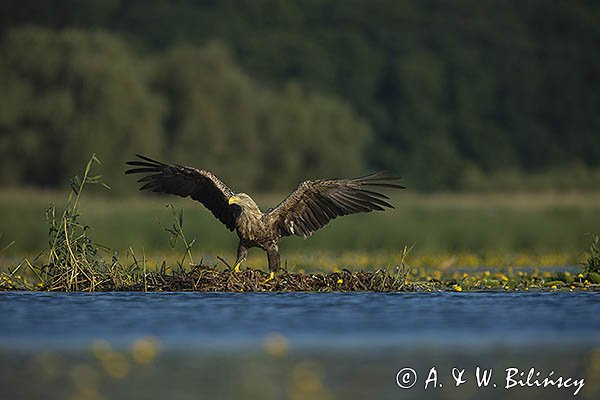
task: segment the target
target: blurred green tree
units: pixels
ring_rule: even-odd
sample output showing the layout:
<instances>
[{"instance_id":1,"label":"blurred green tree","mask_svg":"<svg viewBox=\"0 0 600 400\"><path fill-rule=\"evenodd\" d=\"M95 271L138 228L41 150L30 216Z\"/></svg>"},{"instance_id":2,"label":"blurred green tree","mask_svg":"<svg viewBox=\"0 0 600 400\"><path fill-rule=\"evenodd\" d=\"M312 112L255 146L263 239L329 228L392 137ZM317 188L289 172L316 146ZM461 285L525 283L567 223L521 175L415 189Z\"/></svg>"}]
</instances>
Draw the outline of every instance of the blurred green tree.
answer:
<instances>
[{"instance_id":1,"label":"blurred green tree","mask_svg":"<svg viewBox=\"0 0 600 400\"><path fill-rule=\"evenodd\" d=\"M310 179L354 176L365 172L365 144L372 131L369 124L355 114L350 106L333 97L308 92L296 83L289 83L281 91L270 96L270 107L263 112L263 129L262 156L261 160L265 167L260 183L257 187L261 189L273 188L291 190L304 179Z\"/></svg>"},{"instance_id":2,"label":"blurred green tree","mask_svg":"<svg viewBox=\"0 0 600 400\"><path fill-rule=\"evenodd\" d=\"M139 61L133 58L121 40L103 32L74 30L70 29L58 32L41 28L30 27L11 30L5 37L0 48L0 138L0 171L0 178L3 183L20 183L28 185L57 186L74 174L93 152L104 162L105 181L119 186L124 160L136 152L159 154L162 146L161 119L163 108L160 98L150 93L146 86Z\"/></svg>"},{"instance_id":3,"label":"blurred green tree","mask_svg":"<svg viewBox=\"0 0 600 400\"><path fill-rule=\"evenodd\" d=\"M366 145L361 163L371 169L392 169L408 177L410 188L447 190L484 181L487 188L491 177L513 177L518 187L524 176L590 173L600 168L600 146L596 146L599 129L600 83L597 72L600 68L600 2L588 1L508 1L493 3L474 0L416 0L346 1L342 4L323 0L225 0L221 1L97 0L82 2L7 0L0 3L0 29L5 49L15 28L33 24L57 29L78 28L80 33L104 29L126 40L137 56L128 55L131 69L143 83L146 75L143 55L155 59L152 65L164 75L151 83L167 101L167 119L163 123L168 151L178 151L201 136L214 143L216 169L228 150L248 147L246 165L265 151L251 147L255 137L267 135L271 126L287 126L265 142L273 144L327 139L330 135L302 136L303 131L282 121L274 122L273 110L297 119L313 118L320 102L335 102L340 110L345 108L367 137L349 131L342 141ZM0 117L13 125L20 108L32 95L58 123L81 103L70 98L71 88L54 85L55 94L47 93L40 75L36 84L27 76L15 75L3 56L0 84L6 92ZM188 57L205 59L191 65L221 64L230 80L203 112L197 110L206 100L178 98L179 93L205 96L207 79L198 76L199 84L176 76L180 68L184 76L195 76L186 66L160 66L163 56L168 65L176 56L185 64ZM29 122L16 139L0 137L0 155L10 151L13 141L23 148L39 148L38 129ZM288 165L277 179L292 180L301 157L289 149L277 151L277 166ZM35 52L22 56L23 65L30 63L40 69L58 55L39 57L43 52L32 45ZM297 85L302 112L294 111L289 85ZM224 108L226 92L233 97L241 118ZM219 39L224 50L210 50L215 54L191 55L208 51L203 44ZM253 170L243 176L248 185L257 185L263 173ZM20 180L22 165L13 164L16 172L1 180ZM163 118L159 110L148 121ZM242 126L240 134L233 133L236 123ZM232 168L239 170L237 161L232 161ZM10 50L28 54L28 49ZM210 129L224 134L206 133Z\"/></svg>"},{"instance_id":4,"label":"blurred green tree","mask_svg":"<svg viewBox=\"0 0 600 400\"><path fill-rule=\"evenodd\" d=\"M166 148L170 158L180 163L197 166L214 171L241 191L256 188L267 190L289 189L290 185L308 177L314 178L334 174L347 175L362 172L364 168L364 144L371 131L368 124L356 116L349 106L332 97L307 92L299 84L289 84L280 91L263 87L247 75L235 61L227 47L222 42L211 42L202 47L177 46L156 60L152 87L166 99L168 110L165 122Z\"/></svg>"},{"instance_id":5,"label":"blurred green tree","mask_svg":"<svg viewBox=\"0 0 600 400\"><path fill-rule=\"evenodd\" d=\"M227 47L220 42L212 42L201 48L187 45L177 46L155 59L155 71L151 79L151 86L165 99L168 109L164 125L166 140L166 151L171 159L179 163L211 170L230 182L233 177L247 183L249 189L257 182L261 172L261 166L257 162L260 155L261 136L259 130L261 110L265 108L266 96L265 90L245 74L234 61Z\"/></svg>"}]
</instances>

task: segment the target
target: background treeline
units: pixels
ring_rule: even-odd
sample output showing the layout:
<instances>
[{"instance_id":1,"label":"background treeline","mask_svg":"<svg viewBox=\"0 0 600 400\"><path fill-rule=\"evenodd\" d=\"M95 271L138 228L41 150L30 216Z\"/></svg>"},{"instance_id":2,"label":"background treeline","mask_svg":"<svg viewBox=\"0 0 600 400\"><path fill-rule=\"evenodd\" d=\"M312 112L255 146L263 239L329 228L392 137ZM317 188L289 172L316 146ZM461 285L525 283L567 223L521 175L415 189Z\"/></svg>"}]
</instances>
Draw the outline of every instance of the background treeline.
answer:
<instances>
[{"instance_id":1,"label":"background treeline","mask_svg":"<svg viewBox=\"0 0 600 400\"><path fill-rule=\"evenodd\" d=\"M3 1L0 10L0 185L60 186L95 151L104 162L105 177L118 190L132 183L122 178L123 161L136 152L212 169L237 189L288 190L303 178L352 174L387 168L405 176L410 187L425 190L549 187L595 188L600 182L600 3L592 1L382 1L268 0L190 1L128 0L46 1Z\"/></svg>"}]
</instances>

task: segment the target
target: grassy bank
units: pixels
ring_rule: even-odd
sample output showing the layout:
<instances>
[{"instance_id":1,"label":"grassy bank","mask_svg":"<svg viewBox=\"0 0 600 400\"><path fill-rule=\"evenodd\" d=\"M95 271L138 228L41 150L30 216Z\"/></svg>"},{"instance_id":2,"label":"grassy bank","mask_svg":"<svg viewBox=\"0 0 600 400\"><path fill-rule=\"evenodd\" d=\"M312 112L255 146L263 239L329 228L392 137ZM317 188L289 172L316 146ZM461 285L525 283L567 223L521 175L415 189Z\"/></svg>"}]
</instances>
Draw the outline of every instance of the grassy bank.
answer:
<instances>
[{"instance_id":1,"label":"grassy bank","mask_svg":"<svg viewBox=\"0 0 600 400\"><path fill-rule=\"evenodd\" d=\"M384 213L374 213L340 218L305 241L297 238L283 239L281 246L284 254L311 252L337 253L350 251L359 252L393 253L407 245L414 245L413 255L435 255L474 254L480 257L492 257L499 254L526 254L530 255L555 254L567 254L568 262L574 262L587 240L584 234L596 231L600 223L600 193L493 194L483 195L456 194L420 195L407 192L397 196L392 200L397 209ZM169 202L184 209L186 234L196 240L195 250L197 254L234 253L238 238L226 229L199 203L174 197L112 197L109 192L101 195L85 194L80 206L82 216L81 221L91 227L90 235L98 242L112 249L122 252L130 247L149 254L170 251L168 236L163 227L171 225L171 212L165 207ZM0 195L0 228L5 243L16 242L4 255L34 254L46 245L48 232L43 213L52 204L62 205L67 195L63 193L28 190L1 190ZM261 196L258 200L263 209L276 205L282 196Z\"/></svg>"}]
</instances>

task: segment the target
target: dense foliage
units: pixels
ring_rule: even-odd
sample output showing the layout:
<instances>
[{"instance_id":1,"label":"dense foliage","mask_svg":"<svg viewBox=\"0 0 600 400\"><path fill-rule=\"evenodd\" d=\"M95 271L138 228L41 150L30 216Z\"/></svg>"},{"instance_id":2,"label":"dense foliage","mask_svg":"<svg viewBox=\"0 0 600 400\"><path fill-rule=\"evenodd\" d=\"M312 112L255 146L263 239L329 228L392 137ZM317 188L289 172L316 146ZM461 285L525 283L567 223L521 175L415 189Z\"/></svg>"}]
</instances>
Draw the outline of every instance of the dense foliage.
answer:
<instances>
[{"instance_id":1,"label":"dense foliage","mask_svg":"<svg viewBox=\"0 0 600 400\"><path fill-rule=\"evenodd\" d=\"M225 1L96 0L84 2L18 0L0 4L0 184L58 185L94 151L106 164L108 181L119 188L121 162L136 151L213 169L233 185L246 189L288 189L304 177L347 175L374 169L389 169L407 176L409 186L428 190L488 186L490 177L569 171L569 179L600 167L600 149L598 145L600 97L600 6L594 1L416 1L233 0Z\"/></svg>"}]
</instances>

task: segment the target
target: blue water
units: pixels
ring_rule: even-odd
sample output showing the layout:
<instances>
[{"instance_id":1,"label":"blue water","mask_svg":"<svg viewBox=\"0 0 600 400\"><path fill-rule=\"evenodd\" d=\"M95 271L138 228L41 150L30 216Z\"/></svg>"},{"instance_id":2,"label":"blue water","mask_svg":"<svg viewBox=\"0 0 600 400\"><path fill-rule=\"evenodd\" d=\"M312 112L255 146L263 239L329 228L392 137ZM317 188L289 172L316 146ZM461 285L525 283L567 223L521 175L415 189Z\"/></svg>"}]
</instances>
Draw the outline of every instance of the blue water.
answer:
<instances>
[{"instance_id":1,"label":"blue water","mask_svg":"<svg viewBox=\"0 0 600 400\"><path fill-rule=\"evenodd\" d=\"M600 387L594 385L599 367L600 293L444 293L256 293L252 294L216 293L0 293L0 386L3 399L30 399L101 398L123 400L135 398L196 400L202 398L297 399L419 399L426 398L450 400L493 399L556 399L573 398L573 388L541 388L517 387L508 391L502 386L505 368L517 368L525 374L533 367L543 377L549 374L586 380L579 397L600 398ZM153 336L159 352L146 364L136 361L133 350L140 337ZM473 375L479 366L493 369L496 388L478 388ZM402 390L396 382L397 372L405 368L413 368L418 381L412 389ZM437 369L443 388L425 390L424 383L432 366ZM284 336L285 349L275 353L264 345L274 333ZM451 372L455 368L464 369L469 381L460 387L454 386ZM110 352L98 353L89 345L98 339L105 339Z\"/></svg>"},{"instance_id":2,"label":"blue water","mask_svg":"<svg viewBox=\"0 0 600 400\"><path fill-rule=\"evenodd\" d=\"M596 345L600 328L600 293L422 293L416 294L348 293L265 293L247 294L225 293L0 293L0 313L4 321L0 330L0 346L7 348L82 348L96 339L106 339L117 346L126 345L137 338L150 335L156 337L164 348L207 349L253 347L262 344L265 338L274 333L282 334L294 348L333 349L383 348L391 346L443 345L485 346L498 345L547 345L555 343L583 346Z\"/></svg>"}]
</instances>

